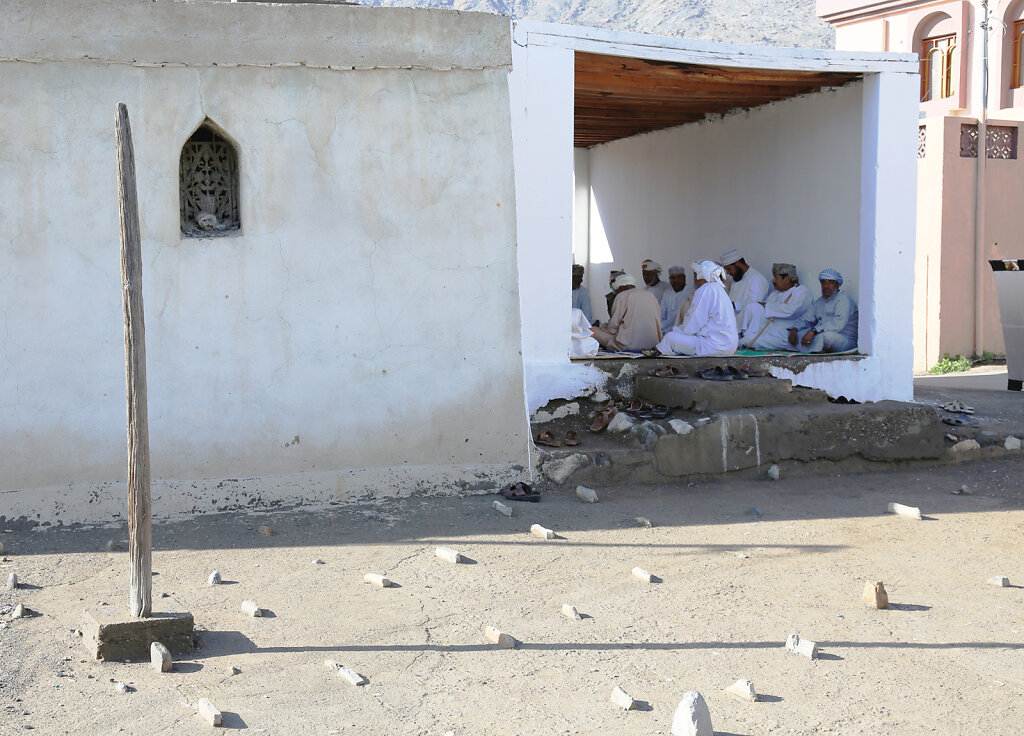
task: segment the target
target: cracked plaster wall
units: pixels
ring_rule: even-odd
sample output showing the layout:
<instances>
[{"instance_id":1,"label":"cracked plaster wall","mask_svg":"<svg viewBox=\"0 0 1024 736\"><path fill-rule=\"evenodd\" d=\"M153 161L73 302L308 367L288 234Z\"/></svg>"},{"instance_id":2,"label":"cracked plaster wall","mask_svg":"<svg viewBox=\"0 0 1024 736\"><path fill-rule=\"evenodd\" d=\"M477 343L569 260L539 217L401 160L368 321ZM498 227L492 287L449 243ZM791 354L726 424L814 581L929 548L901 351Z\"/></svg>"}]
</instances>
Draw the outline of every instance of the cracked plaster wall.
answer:
<instances>
[{"instance_id":1,"label":"cracked plaster wall","mask_svg":"<svg viewBox=\"0 0 1024 736\"><path fill-rule=\"evenodd\" d=\"M227 68L148 67L90 62L0 63L0 101L6 132L0 143L0 446L0 516L57 521L99 521L123 512L125 449L124 361L113 123L116 103L127 103L134 136L142 233L154 505L156 516L232 507L483 489L516 476L528 465L528 428L523 398L507 67L497 57L473 51L461 57L479 69L382 69L364 71L246 66ZM207 115L227 132L239 149L242 230L239 235L201 241L180 236L177 170L181 145ZM457 32L478 29L478 20L446 12L448 25L418 20L442 47ZM385 46L395 39L374 25Z\"/></svg>"}]
</instances>

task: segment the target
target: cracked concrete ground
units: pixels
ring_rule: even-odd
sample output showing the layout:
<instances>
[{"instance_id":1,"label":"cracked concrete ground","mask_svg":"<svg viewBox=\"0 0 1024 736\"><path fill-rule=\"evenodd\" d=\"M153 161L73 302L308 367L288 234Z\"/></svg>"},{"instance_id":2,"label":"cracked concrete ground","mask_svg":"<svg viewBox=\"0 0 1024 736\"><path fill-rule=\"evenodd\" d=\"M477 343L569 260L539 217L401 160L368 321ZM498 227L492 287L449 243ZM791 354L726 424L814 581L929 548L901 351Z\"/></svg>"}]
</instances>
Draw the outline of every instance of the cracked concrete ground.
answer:
<instances>
[{"instance_id":1,"label":"cracked concrete ground","mask_svg":"<svg viewBox=\"0 0 1024 736\"><path fill-rule=\"evenodd\" d=\"M154 526L154 609L192 611L199 629L200 649L176 662L174 673L157 674L147 664L91 661L75 632L86 609L126 610L127 554L104 552L107 539L125 539L124 529L54 529L0 534L8 551L0 575L15 571L27 587L0 595L0 612L21 601L39 614L0 628L0 733L181 734L205 731L194 704L206 696L224 713L224 727L268 734L665 734L684 691L698 688L709 704L717 734L1017 734L1024 681L1024 560L1019 543L1024 526L1023 456L933 468L762 480L728 478L691 484L599 487L600 504L581 504L569 488L546 492L540 504L511 504L516 515L508 519L489 508L494 497L416 498L363 509L339 508L323 513L225 514ZM885 581L892 607L884 611L863 609L860 595L866 579ZM783 651L790 633L819 642L823 657L813 662ZM737 679L751 679L765 702L745 703L722 692ZM323 668L324 659L333 659L370 679L358 689ZM520 640L519 650L486 645L483 629L491 624ZM883 513L890 500L920 506L927 520L917 522ZM641 709L623 713L607 701L616 684L641 703ZM471 564L450 565L432 555L440 544L462 551ZM381 590L362 581L364 572L386 573L398 586ZM255 599L270 615L249 619L239 608L244 599ZM543 542L528 533L532 522L553 528L560 538ZM629 575L639 565L663 580L647 585ZM574 604L585 618L575 622L559 614L562 603ZM1000 589L984 582L993 575L1008 575L1014 587ZM221 571L225 585L205 585L212 569ZM652 519L654 528L634 527L635 515ZM126 681L135 691L118 694L112 681ZM263 523L276 530L270 538L256 532ZM964 484L974 495L953 495Z\"/></svg>"}]
</instances>

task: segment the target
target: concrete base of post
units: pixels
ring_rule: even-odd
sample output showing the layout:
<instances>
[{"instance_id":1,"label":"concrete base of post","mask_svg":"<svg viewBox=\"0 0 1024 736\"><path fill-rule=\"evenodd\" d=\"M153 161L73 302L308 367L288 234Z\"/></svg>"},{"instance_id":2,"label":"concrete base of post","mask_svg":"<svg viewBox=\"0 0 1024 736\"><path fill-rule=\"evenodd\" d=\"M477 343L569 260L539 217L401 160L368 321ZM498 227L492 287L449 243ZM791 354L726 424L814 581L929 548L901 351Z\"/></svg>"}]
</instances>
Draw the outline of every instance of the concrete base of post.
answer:
<instances>
[{"instance_id":1,"label":"concrete base of post","mask_svg":"<svg viewBox=\"0 0 1024 736\"><path fill-rule=\"evenodd\" d=\"M83 642L92 656L105 661L146 660L150 659L150 649L153 642L160 642L175 654L190 652L193 648L194 620L191 613L155 613L149 618L132 618L102 611L86 611L86 619L83 629Z\"/></svg>"}]
</instances>

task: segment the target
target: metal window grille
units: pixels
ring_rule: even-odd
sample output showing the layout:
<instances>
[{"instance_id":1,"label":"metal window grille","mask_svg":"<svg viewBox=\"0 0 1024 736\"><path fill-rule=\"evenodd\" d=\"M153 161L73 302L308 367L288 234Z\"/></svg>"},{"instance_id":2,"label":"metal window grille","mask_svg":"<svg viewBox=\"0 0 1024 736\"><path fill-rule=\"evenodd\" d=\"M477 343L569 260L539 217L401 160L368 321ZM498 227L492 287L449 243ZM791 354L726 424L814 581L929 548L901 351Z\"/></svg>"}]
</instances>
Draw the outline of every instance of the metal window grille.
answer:
<instances>
[{"instance_id":1,"label":"metal window grille","mask_svg":"<svg viewBox=\"0 0 1024 736\"><path fill-rule=\"evenodd\" d=\"M182 147L179 167L181 232L186 236L202 238L222 236L240 230L239 201L239 185L237 156L233 145L204 122Z\"/></svg>"},{"instance_id":2,"label":"metal window grille","mask_svg":"<svg viewBox=\"0 0 1024 736\"><path fill-rule=\"evenodd\" d=\"M960 157L971 158L976 158L978 155L978 124L961 124L960 143Z\"/></svg>"},{"instance_id":3,"label":"metal window grille","mask_svg":"<svg viewBox=\"0 0 1024 736\"><path fill-rule=\"evenodd\" d=\"M1018 126L992 126L986 127L986 156L990 159L1017 160L1018 136Z\"/></svg>"},{"instance_id":4,"label":"metal window grille","mask_svg":"<svg viewBox=\"0 0 1024 736\"><path fill-rule=\"evenodd\" d=\"M949 35L924 39L922 43L921 62L921 102L937 99L946 98L953 96L953 69L957 46L955 33Z\"/></svg>"},{"instance_id":5,"label":"metal window grille","mask_svg":"<svg viewBox=\"0 0 1024 736\"><path fill-rule=\"evenodd\" d=\"M926 153L927 129L925 125L920 125L919 128L918 142L917 157L920 159L925 157Z\"/></svg>"}]
</instances>

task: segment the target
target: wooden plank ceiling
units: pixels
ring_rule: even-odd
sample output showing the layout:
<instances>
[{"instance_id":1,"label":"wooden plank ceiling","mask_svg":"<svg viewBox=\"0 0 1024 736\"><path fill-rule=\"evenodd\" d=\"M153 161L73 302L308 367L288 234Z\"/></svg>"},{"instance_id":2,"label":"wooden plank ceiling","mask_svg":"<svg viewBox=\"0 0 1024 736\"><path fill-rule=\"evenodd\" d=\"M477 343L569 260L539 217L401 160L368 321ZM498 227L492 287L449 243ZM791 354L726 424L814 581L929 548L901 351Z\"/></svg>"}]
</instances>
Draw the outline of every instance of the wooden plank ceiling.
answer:
<instances>
[{"instance_id":1,"label":"wooden plank ceiling","mask_svg":"<svg viewBox=\"0 0 1024 736\"><path fill-rule=\"evenodd\" d=\"M645 132L676 126L703 119L707 115L755 107L771 102L843 84L860 77L853 73L743 69L676 63L576 52L575 59L575 147L587 147Z\"/></svg>"}]
</instances>

